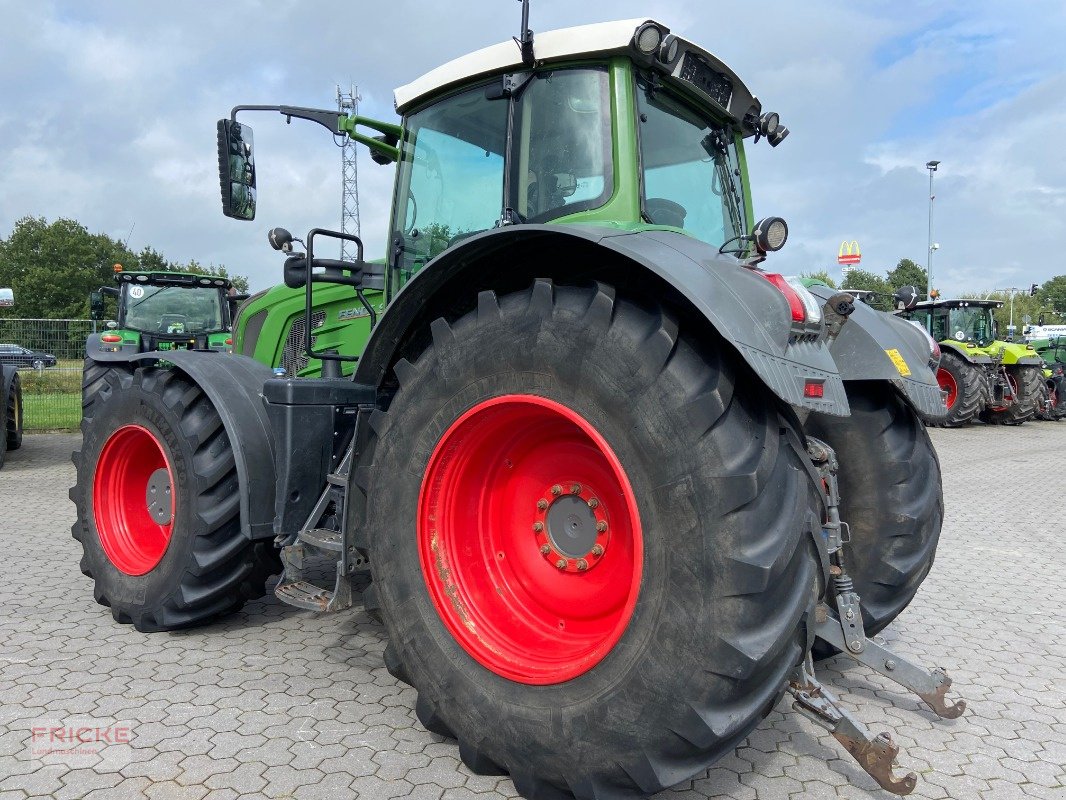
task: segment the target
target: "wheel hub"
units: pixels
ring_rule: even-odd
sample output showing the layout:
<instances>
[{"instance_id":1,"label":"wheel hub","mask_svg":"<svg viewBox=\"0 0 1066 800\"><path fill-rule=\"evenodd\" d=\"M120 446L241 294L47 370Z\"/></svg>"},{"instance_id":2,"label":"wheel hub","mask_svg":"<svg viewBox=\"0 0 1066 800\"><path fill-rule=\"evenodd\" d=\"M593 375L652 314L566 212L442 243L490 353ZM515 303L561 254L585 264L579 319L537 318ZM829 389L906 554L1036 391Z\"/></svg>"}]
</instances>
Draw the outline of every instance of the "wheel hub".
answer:
<instances>
[{"instance_id":1,"label":"wheel hub","mask_svg":"<svg viewBox=\"0 0 1066 800\"><path fill-rule=\"evenodd\" d=\"M169 469L162 467L153 472L149 477L146 492L146 502L149 514L158 525L168 525L172 519L172 489Z\"/></svg>"},{"instance_id":2,"label":"wheel hub","mask_svg":"<svg viewBox=\"0 0 1066 800\"><path fill-rule=\"evenodd\" d=\"M561 481L550 486L537 501L533 528L535 543L544 559L561 571L576 573L586 572L600 562L606 551L609 540L609 526L605 508L589 487L575 481Z\"/></svg>"}]
</instances>

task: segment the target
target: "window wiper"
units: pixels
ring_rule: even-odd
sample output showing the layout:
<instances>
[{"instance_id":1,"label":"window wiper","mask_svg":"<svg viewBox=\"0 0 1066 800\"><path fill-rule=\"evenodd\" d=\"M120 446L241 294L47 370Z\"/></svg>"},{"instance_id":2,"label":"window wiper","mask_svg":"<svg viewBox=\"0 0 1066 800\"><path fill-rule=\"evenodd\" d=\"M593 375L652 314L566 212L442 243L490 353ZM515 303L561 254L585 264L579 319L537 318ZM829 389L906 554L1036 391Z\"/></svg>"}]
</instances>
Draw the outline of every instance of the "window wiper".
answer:
<instances>
[{"instance_id":1,"label":"window wiper","mask_svg":"<svg viewBox=\"0 0 1066 800\"><path fill-rule=\"evenodd\" d=\"M144 297L129 305L129 309L135 308L144 302L148 300L162 292L169 287L160 287L150 294L146 293L145 297Z\"/></svg>"},{"instance_id":2,"label":"window wiper","mask_svg":"<svg viewBox=\"0 0 1066 800\"><path fill-rule=\"evenodd\" d=\"M733 229L740 235L744 235L743 216L741 210L742 199L733 174L729 167L727 155L728 151L728 141L724 128L713 131L703 138L701 144L703 148L714 161L715 165L715 174L723 188L723 195Z\"/></svg>"}]
</instances>

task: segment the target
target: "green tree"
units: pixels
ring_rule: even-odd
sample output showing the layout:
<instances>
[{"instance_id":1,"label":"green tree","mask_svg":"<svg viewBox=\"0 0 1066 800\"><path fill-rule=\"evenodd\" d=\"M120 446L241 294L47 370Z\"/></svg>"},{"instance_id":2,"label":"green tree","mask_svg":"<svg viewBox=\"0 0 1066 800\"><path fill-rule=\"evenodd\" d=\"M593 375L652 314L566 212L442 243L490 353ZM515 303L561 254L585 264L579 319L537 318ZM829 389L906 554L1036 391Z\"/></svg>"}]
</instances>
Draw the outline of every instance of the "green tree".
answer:
<instances>
[{"instance_id":1,"label":"green tree","mask_svg":"<svg viewBox=\"0 0 1066 800\"><path fill-rule=\"evenodd\" d=\"M1060 315L1066 315L1066 275L1058 275L1043 283L1038 291L1037 296L1042 306L1055 312Z\"/></svg>"},{"instance_id":2,"label":"green tree","mask_svg":"<svg viewBox=\"0 0 1066 800\"><path fill-rule=\"evenodd\" d=\"M0 241L0 285L9 286L14 290L16 306L0 310L0 314L8 317L41 318L83 318L88 315L88 292L110 282L114 263L136 263L136 257L118 242L105 234L91 234L78 222L68 219L59 219L51 223L40 217L26 217L19 220L8 238Z\"/></svg>"},{"instance_id":3,"label":"green tree","mask_svg":"<svg viewBox=\"0 0 1066 800\"><path fill-rule=\"evenodd\" d=\"M887 273L887 283L895 290L908 285L915 287L920 297L926 297L928 293L928 275L925 269L909 258L901 258L898 262L896 267Z\"/></svg>"},{"instance_id":4,"label":"green tree","mask_svg":"<svg viewBox=\"0 0 1066 800\"><path fill-rule=\"evenodd\" d=\"M801 273L801 278L819 281L832 288L837 288L837 284L829 274L828 271L823 269L818 271Z\"/></svg>"},{"instance_id":5,"label":"green tree","mask_svg":"<svg viewBox=\"0 0 1066 800\"><path fill-rule=\"evenodd\" d=\"M840 288L845 289L859 289L872 291L876 293L869 304L882 310L888 310L891 306L892 287L885 278L868 271L859 269L853 269L845 276Z\"/></svg>"}]
</instances>

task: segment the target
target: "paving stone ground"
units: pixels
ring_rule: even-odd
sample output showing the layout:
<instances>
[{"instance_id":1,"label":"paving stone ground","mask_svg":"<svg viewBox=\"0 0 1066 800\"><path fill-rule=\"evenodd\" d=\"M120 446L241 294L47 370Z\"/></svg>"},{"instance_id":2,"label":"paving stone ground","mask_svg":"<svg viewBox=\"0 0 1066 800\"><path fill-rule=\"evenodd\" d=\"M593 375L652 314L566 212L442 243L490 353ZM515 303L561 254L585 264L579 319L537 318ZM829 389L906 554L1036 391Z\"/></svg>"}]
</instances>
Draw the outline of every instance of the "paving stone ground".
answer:
<instances>
[{"instance_id":1,"label":"paving stone ground","mask_svg":"<svg viewBox=\"0 0 1066 800\"><path fill-rule=\"evenodd\" d=\"M466 800L517 796L509 779L472 776L461 764L454 744L420 728L413 713L414 691L391 678L382 665L384 631L361 613L317 617L291 609L270 595L223 622L191 632L145 635L113 621L108 610L93 602L90 581L78 572L79 548L69 535L74 509L66 495L74 474L68 458L79 437L68 435L28 435L0 476L0 798L158 798L179 800L285 798ZM921 775L914 797L993 800L1066 798L1066 524L1066 423L1029 423L1017 429L983 427L932 432L943 465L947 514L936 566L912 605L885 634L892 646L926 664L946 667L971 709L958 721L936 721L916 700L883 678L838 656L822 673L850 708L876 730L891 729L902 747L901 762ZM830 737L791 711L784 701L740 748L700 778L661 794L661 799L887 798ZM61 724L101 720L129 725L130 743L108 745L99 756L31 756L31 726L44 720Z\"/></svg>"}]
</instances>

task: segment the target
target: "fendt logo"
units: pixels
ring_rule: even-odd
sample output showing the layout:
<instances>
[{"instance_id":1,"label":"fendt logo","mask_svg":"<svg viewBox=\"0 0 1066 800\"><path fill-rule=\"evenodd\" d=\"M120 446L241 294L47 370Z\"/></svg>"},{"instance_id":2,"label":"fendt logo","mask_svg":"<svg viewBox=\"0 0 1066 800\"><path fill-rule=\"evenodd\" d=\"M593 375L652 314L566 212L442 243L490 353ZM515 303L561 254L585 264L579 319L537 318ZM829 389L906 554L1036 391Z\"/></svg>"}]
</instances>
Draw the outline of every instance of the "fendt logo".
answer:
<instances>
[{"instance_id":1,"label":"fendt logo","mask_svg":"<svg viewBox=\"0 0 1066 800\"><path fill-rule=\"evenodd\" d=\"M838 252L838 263L842 265L853 265L861 263L861 252L859 244L856 240L852 240L850 243L846 241L842 242Z\"/></svg>"}]
</instances>

